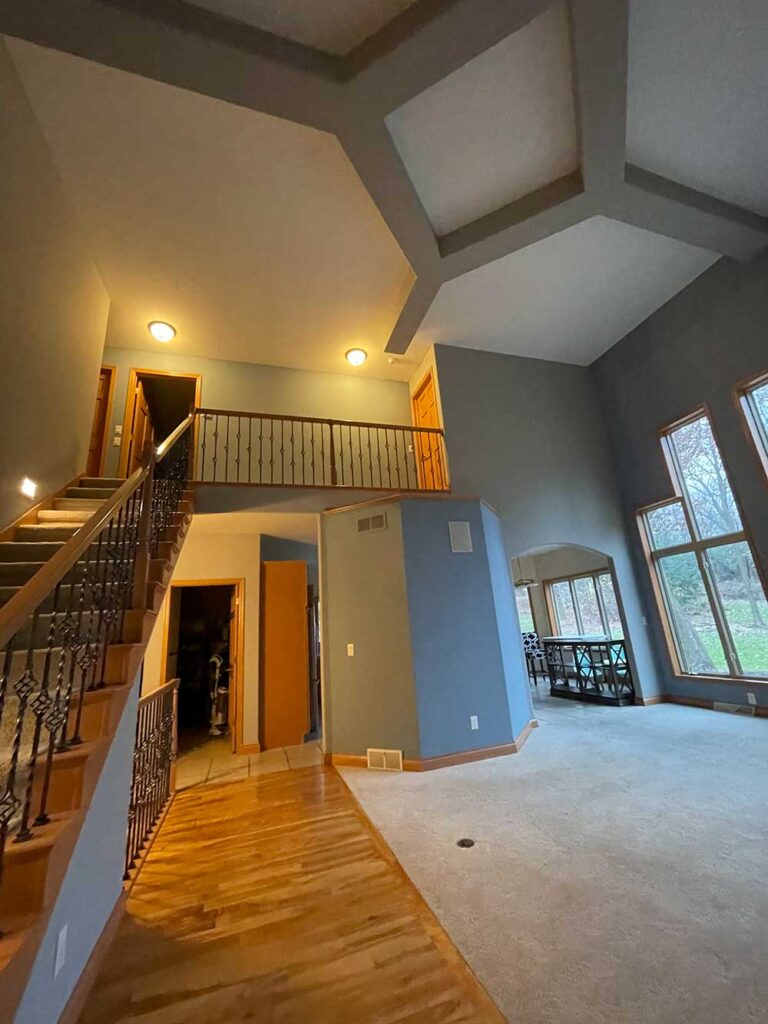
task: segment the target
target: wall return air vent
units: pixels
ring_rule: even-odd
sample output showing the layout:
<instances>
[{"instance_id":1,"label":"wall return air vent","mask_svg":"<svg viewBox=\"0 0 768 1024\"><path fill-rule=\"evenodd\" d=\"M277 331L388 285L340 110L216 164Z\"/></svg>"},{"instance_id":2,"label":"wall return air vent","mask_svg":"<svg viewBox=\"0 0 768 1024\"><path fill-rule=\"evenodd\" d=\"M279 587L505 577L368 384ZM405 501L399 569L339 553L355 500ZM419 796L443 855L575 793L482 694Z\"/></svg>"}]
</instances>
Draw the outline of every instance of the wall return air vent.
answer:
<instances>
[{"instance_id":1,"label":"wall return air vent","mask_svg":"<svg viewBox=\"0 0 768 1024\"><path fill-rule=\"evenodd\" d=\"M403 764L402 751L382 749L367 748L367 766L372 769L394 771L403 771Z\"/></svg>"},{"instance_id":2,"label":"wall return air vent","mask_svg":"<svg viewBox=\"0 0 768 1024\"><path fill-rule=\"evenodd\" d=\"M364 517L357 520L357 528L358 532L363 533L385 530L387 527L387 521L386 512L381 512L368 517Z\"/></svg>"}]
</instances>

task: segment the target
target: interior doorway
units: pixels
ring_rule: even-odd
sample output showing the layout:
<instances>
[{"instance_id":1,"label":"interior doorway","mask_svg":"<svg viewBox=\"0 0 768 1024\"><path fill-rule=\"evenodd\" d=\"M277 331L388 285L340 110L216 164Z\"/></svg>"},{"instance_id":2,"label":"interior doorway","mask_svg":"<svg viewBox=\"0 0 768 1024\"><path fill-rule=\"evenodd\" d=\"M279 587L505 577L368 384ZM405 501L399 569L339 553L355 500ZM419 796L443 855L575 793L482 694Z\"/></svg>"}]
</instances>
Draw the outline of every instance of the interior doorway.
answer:
<instances>
[{"instance_id":1,"label":"interior doorway","mask_svg":"<svg viewBox=\"0 0 768 1024\"><path fill-rule=\"evenodd\" d=\"M86 477L97 477L103 475L107 444L107 432L110 421L116 371L116 366L103 365L100 370L98 382L96 400L86 470Z\"/></svg>"},{"instance_id":2,"label":"interior doorway","mask_svg":"<svg viewBox=\"0 0 768 1024\"><path fill-rule=\"evenodd\" d=\"M589 703L620 706L634 703L635 691L631 655L620 594L612 559L602 552L567 544L551 544L527 551L512 559L512 573L526 663L534 694L534 703L544 695ZM553 705L563 707L562 700L557 700Z\"/></svg>"},{"instance_id":3,"label":"interior doorway","mask_svg":"<svg viewBox=\"0 0 768 1024\"><path fill-rule=\"evenodd\" d=\"M200 405L202 381L201 375L132 368L129 372L118 475L127 477L139 467L145 443L149 440L159 443L173 431L189 414L191 407Z\"/></svg>"},{"instance_id":4,"label":"interior doorway","mask_svg":"<svg viewBox=\"0 0 768 1024\"><path fill-rule=\"evenodd\" d=\"M242 744L240 707L242 702L243 580L205 580L172 583L169 595L163 660L165 679L179 678L178 715L179 753L184 754L201 747L215 745L223 750L236 752Z\"/></svg>"},{"instance_id":5,"label":"interior doorway","mask_svg":"<svg viewBox=\"0 0 768 1024\"><path fill-rule=\"evenodd\" d=\"M418 473L420 489L439 490L444 488L446 483L446 473L442 462L439 435L424 434L416 437ZM429 371L419 385L412 397L413 420L416 427L437 429L441 426L437 400L437 395L432 371Z\"/></svg>"}]
</instances>

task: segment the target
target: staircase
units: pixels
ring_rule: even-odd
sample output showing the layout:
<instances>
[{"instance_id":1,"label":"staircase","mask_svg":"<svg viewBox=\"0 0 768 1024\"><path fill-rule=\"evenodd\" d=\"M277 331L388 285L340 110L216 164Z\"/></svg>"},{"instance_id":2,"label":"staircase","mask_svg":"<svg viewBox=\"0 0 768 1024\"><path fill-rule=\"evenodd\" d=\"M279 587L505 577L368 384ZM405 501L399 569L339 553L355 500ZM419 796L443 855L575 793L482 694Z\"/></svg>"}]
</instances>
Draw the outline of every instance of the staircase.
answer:
<instances>
[{"instance_id":1,"label":"staircase","mask_svg":"<svg viewBox=\"0 0 768 1024\"><path fill-rule=\"evenodd\" d=\"M13 1019L115 733L139 671L178 554L191 519L193 493L187 489L191 416L156 450L148 446L143 463L128 480L84 477L54 498L29 521L16 526L10 540L0 541L0 1020Z\"/></svg>"}]
</instances>

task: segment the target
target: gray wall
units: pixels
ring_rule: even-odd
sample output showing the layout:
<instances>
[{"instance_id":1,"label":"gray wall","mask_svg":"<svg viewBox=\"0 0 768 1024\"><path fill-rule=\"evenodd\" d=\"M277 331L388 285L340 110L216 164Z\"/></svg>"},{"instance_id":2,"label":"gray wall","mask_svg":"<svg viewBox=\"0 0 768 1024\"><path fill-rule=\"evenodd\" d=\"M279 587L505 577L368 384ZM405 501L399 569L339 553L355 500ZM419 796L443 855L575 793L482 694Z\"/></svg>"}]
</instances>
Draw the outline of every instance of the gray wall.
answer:
<instances>
[{"instance_id":1,"label":"gray wall","mask_svg":"<svg viewBox=\"0 0 768 1024\"><path fill-rule=\"evenodd\" d=\"M127 822L139 687L138 680L133 687L113 740L41 944L21 1003L14 1024L41 1024L58 1020L122 891ZM54 978L55 955L59 931L67 923L66 961L58 976Z\"/></svg>"},{"instance_id":2,"label":"gray wall","mask_svg":"<svg viewBox=\"0 0 768 1024\"><path fill-rule=\"evenodd\" d=\"M357 533L357 519L371 514L370 508L328 514L321 516L321 611L325 749L336 753L364 755L368 746L403 750L405 757L419 757L419 741L403 548L401 513L397 503L385 504L389 528L372 533ZM347 657L346 644L355 643L355 657Z\"/></svg>"},{"instance_id":3,"label":"gray wall","mask_svg":"<svg viewBox=\"0 0 768 1024\"><path fill-rule=\"evenodd\" d=\"M506 553L510 558L547 544L572 544L604 552L613 559L624 608L636 683L646 697L658 692L657 672L634 571L618 488L599 405L600 397L588 368L438 345L436 355L452 487L455 494L480 496L490 503L500 516Z\"/></svg>"},{"instance_id":4,"label":"gray wall","mask_svg":"<svg viewBox=\"0 0 768 1024\"><path fill-rule=\"evenodd\" d=\"M18 493L21 480L26 475L37 481L39 499L85 470L109 301L95 266L86 249L45 142L4 45L0 41L0 134L4 158L0 160L0 367L0 435L2 447L0 486L0 527L8 524L33 503Z\"/></svg>"},{"instance_id":5,"label":"gray wall","mask_svg":"<svg viewBox=\"0 0 768 1024\"><path fill-rule=\"evenodd\" d=\"M768 695L759 688L675 679L652 592L634 517L635 508L673 495L659 443L658 430L707 402L723 457L763 566L768 562L768 492L764 473L745 434L742 420L733 400L733 386L768 369L768 255L748 265L722 260L598 360L591 368L613 450L633 552L658 651L664 691L694 697L745 702L744 690L755 689L758 702L768 706Z\"/></svg>"},{"instance_id":6,"label":"gray wall","mask_svg":"<svg viewBox=\"0 0 768 1024\"><path fill-rule=\"evenodd\" d=\"M515 674L509 685L517 684L516 705L526 710L518 716L518 733L532 716L521 657L510 656L509 644L520 631L511 604L511 584L500 539L492 548L496 582L501 571L507 578L508 599L505 604L501 587L498 596L503 618L499 623L480 502L408 500L401 503L413 664L418 706L421 756L427 758L466 750L511 743L516 734L512 727L506 669ZM449 521L468 521L471 529L473 552L459 553L450 551ZM477 714L479 729L471 730L469 716ZM499 630L505 634L503 652Z\"/></svg>"},{"instance_id":7,"label":"gray wall","mask_svg":"<svg viewBox=\"0 0 768 1024\"><path fill-rule=\"evenodd\" d=\"M407 383L380 380L349 374L323 373L223 360L186 357L169 351L172 344L150 351L105 347L102 362L118 367L110 430L110 444L115 424L123 423L128 375L132 367L202 375L202 404L207 407L243 411L406 424L412 423ZM107 473L116 472L119 449L110 447L108 451Z\"/></svg>"}]
</instances>

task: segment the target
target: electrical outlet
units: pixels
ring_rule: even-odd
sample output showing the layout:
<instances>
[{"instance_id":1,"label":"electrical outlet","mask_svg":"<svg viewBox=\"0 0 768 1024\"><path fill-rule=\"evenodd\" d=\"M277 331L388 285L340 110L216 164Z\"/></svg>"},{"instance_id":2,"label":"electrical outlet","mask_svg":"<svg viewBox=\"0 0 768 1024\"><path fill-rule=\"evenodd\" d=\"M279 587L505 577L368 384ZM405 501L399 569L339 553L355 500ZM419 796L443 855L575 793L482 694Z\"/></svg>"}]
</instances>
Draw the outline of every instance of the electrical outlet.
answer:
<instances>
[{"instance_id":1,"label":"electrical outlet","mask_svg":"<svg viewBox=\"0 0 768 1024\"><path fill-rule=\"evenodd\" d=\"M479 727L478 716L474 715L470 715L470 724L471 730L478 730Z\"/></svg>"},{"instance_id":2,"label":"electrical outlet","mask_svg":"<svg viewBox=\"0 0 768 1024\"><path fill-rule=\"evenodd\" d=\"M753 706L757 706L756 696L754 692L747 692L746 696L749 705Z\"/></svg>"},{"instance_id":3,"label":"electrical outlet","mask_svg":"<svg viewBox=\"0 0 768 1024\"><path fill-rule=\"evenodd\" d=\"M66 962L66 952L68 925L65 923L59 931L56 944L54 968L54 977L58 976Z\"/></svg>"},{"instance_id":4,"label":"electrical outlet","mask_svg":"<svg viewBox=\"0 0 768 1024\"><path fill-rule=\"evenodd\" d=\"M354 643L349 643L346 645L347 653L347 657L354 657L355 653L355 647Z\"/></svg>"}]
</instances>

